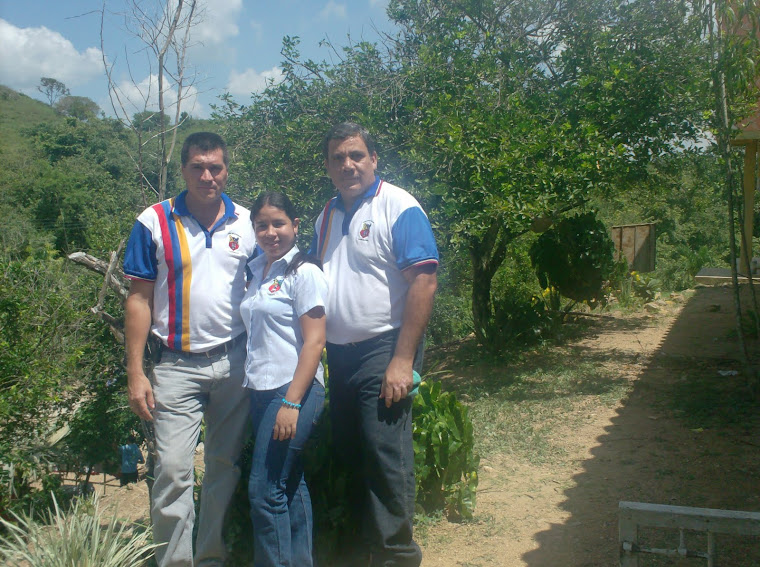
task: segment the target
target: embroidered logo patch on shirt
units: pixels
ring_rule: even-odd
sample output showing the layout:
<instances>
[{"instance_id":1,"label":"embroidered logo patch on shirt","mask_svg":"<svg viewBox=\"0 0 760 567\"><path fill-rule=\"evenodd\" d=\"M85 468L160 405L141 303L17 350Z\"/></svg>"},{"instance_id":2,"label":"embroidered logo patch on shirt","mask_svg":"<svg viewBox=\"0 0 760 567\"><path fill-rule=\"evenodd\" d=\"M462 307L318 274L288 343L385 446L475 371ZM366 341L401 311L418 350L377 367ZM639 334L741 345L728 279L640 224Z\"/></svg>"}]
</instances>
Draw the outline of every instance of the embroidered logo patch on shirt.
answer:
<instances>
[{"instance_id":1,"label":"embroidered logo patch on shirt","mask_svg":"<svg viewBox=\"0 0 760 567\"><path fill-rule=\"evenodd\" d=\"M229 246L232 251L236 251L239 248L240 244L240 236L235 234L229 234Z\"/></svg>"},{"instance_id":2,"label":"embroidered logo patch on shirt","mask_svg":"<svg viewBox=\"0 0 760 567\"><path fill-rule=\"evenodd\" d=\"M282 283L284 279L281 275L280 277L275 278L272 283L269 287L268 289L270 293L271 294L275 293L280 290Z\"/></svg>"},{"instance_id":3,"label":"embroidered logo patch on shirt","mask_svg":"<svg viewBox=\"0 0 760 567\"><path fill-rule=\"evenodd\" d=\"M361 240L367 240L369 236L371 227L373 223L373 221L369 220L363 222L362 227L359 234Z\"/></svg>"}]
</instances>

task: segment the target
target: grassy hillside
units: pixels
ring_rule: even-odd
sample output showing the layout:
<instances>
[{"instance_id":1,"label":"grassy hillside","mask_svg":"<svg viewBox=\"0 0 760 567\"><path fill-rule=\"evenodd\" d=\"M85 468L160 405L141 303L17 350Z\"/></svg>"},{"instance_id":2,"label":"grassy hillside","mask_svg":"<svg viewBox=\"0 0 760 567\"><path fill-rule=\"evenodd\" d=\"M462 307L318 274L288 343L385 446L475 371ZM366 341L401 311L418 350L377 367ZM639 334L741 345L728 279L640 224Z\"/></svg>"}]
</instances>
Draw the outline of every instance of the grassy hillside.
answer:
<instances>
[{"instance_id":1,"label":"grassy hillside","mask_svg":"<svg viewBox=\"0 0 760 567\"><path fill-rule=\"evenodd\" d=\"M60 117L53 108L44 103L17 92L0 84L0 155L10 159L15 162L15 158L21 158L32 149L25 132L28 128L33 127L41 123L60 120Z\"/></svg>"}]
</instances>

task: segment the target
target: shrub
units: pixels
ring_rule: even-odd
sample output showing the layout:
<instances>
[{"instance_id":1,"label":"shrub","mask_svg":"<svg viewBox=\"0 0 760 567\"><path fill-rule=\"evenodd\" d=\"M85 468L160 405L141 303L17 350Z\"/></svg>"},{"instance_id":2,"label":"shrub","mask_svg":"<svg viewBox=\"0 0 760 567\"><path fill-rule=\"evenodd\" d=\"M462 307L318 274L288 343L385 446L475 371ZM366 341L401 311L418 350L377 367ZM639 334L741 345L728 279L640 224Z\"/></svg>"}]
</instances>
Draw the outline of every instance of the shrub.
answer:
<instances>
[{"instance_id":1,"label":"shrub","mask_svg":"<svg viewBox=\"0 0 760 567\"><path fill-rule=\"evenodd\" d=\"M417 491L417 506L429 514L443 509L450 519L468 519L472 517L475 508L478 479L477 473L479 458L474 452L473 428L466 407L461 404L452 393L442 391L440 382L422 381L413 405L413 433L415 453L415 475Z\"/></svg>"},{"instance_id":2,"label":"shrub","mask_svg":"<svg viewBox=\"0 0 760 567\"><path fill-rule=\"evenodd\" d=\"M0 523L8 535L0 538L0 559L11 565L27 565L31 567L135 567L141 565L152 556L157 545L149 543L149 530L130 529L130 524L121 523L114 514L104 526L96 497L91 499L78 499L69 510L62 510L55 499L44 523L39 522L29 515L13 515L16 523L0 518Z\"/></svg>"},{"instance_id":3,"label":"shrub","mask_svg":"<svg viewBox=\"0 0 760 567\"><path fill-rule=\"evenodd\" d=\"M530 257L542 288L553 286L564 296L578 302L582 301L595 302L603 299L604 284L614 270L614 245L604 224L596 218L595 214L589 212L565 218L552 228L540 235L530 250Z\"/></svg>"},{"instance_id":4,"label":"shrub","mask_svg":"<svg viewBox=\"0 0 760 567\"><path fill-rule=\"evenodd\" d=\"M466 336L473 331L471 298L455 295L445 290L441 290L436 295L431 318L427 328L427 335L428 343L432 345L441 345Z\"/></svg>"},{"instance_id":5,"label":"shrub","mask_svg":"<svg viewBox=\"0 0 760 567\"><path fill-rule=\"evenodd\" d=\"M547 288L541 296L535 295L529 298L520 296L505 295L493 301L494 325L498 332L499 342L496 346L500 349L506 345L514 344L529 345L550 337L554 331L554 322L547 308L551 309L554 304L553 300L552 288ZM557 300L556 307L560 305ZM559 299L557 294L555 299Z\"/></svg>"},{"instance_id":6,"label":"shrub","mask_svg":"<svg viewBox=\"0 0 760 567\"><path fill-rule=\"evenodd\" d=\"M631 284L633 293L644 301L649 302L655 299L659 291L659 283L656 279L641 273L634 271L631 274Z\"/></svg>"}]
</instances>

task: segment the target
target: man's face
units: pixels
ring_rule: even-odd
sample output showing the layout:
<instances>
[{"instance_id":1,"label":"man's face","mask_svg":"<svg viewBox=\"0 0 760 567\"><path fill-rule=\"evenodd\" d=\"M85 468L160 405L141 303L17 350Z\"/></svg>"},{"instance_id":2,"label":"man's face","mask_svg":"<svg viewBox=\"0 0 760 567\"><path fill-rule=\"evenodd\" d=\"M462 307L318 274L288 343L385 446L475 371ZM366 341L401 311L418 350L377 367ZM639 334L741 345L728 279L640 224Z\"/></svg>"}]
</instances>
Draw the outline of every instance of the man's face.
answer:
<instances>
[{"instance_id":1,"label":"man's face","mask_svg":"<svg viewBox=\"0 0 760 567\"><path fill-rule=\"evenodd\" d=\"M182 175L188 190L188 199L194 204L203 206L217 203L221 199L221 195L225 188L228 176L228 171L223 159L223 152L221 148L205 152L195 147L191 147L186 165L182 167Z\"/></svg>"},{"instance_id":2,"label":"man's face","mask_svg":"<svg viewBox=\"0 0 760 567\"><path fill-rule=\"evenodd\" d=\"M340 193L347 207L351 206L375 181L375 171L377 167L377 153L370 154L362 138L358 136L341 139L330 140L328 147L328 153L325 163L328 174L336 188Z\"/></svg>"}]
</instances>

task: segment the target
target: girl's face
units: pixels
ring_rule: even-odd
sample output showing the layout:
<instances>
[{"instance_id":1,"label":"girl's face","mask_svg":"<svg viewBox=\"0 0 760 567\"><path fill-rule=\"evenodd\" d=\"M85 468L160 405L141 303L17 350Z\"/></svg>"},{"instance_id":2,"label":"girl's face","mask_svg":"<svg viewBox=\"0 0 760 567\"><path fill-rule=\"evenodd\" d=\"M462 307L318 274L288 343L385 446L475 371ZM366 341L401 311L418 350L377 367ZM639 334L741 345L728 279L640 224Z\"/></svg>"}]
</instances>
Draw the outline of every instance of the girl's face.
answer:
<instances>
[{"instance_id":1,"label":"girl's face","mask_svg":"<svg viewBox=\"0 0 760 567\"><path fill-rule=\"evenodd\" d=\"M290 219L283 210L266 204L259 211L254 218L253 225L258 245L262 248L270 264L282 257L294 246L298 230L299 218Z\"/></svg>"}]
</instances>

